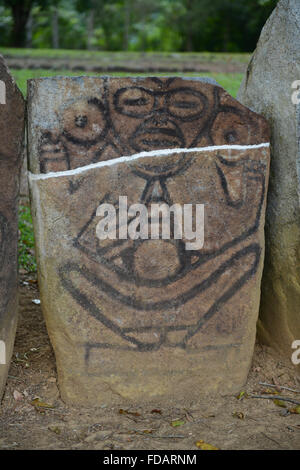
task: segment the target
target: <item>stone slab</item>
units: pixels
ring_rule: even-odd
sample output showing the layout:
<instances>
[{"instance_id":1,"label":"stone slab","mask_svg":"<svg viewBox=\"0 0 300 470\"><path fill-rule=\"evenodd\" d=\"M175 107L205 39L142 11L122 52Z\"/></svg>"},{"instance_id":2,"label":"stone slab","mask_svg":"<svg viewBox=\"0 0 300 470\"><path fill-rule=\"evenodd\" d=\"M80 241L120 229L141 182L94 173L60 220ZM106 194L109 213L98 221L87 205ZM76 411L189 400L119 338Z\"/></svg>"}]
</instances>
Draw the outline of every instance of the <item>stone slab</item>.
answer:
<instances>
[{"instance_id":1,"label":"stone slab","mask_svg":"<svg viewBox=\"0 0 300 470\"><path fill-rule=\"evenodd\" d=\"M23 97L13 80L5 64L4 59L0 55L0 82L6 85L1 87L5 94L5 102L1 101L0 108L0 190L1 194L0 201L0 254L1 258L0 269L0 339L5 358L0 358L0 400L4 391L10 360L12 354L17 322L18 301L17 254L18 228L18 200L21 159L23 146L24 120L25 109Z\"/></svg>"},{"instance_id":2,"label":"stone slab","mask_svg":"<svg viewBox=\"0 0 300 470\"><path fill-rule=\"evenodd\" d=\"M298 0L280 0L264 27L237 97L247 106L263 115L270 122L271 138L271 161L270 184L266 217L266 257L262 287L262 298L258 332L261 341L281 351L291 358L292 351L291 344L300 338L300 194L299 106L292 97L296 94L295 83L300 77L300 4Z\"/></svg>"},{"instance_id":3,"label":"stone slab","mask_svg":"<svg viewBox=\"0 0 300 470\"><path fill-rule=\"evenodd\" d=\"M264 248L263 229L269 163L268 130L264 119L242 106L219 87L211 84L180 79L106 79L82 77L33 80L29 87L29 119L30 185L36 240L42 307L56 356L61 397L69 403L95 406L106 401L159 399L169 401L198 398L198 394L215 391L237 391L246 380L254 346ZM154 203L181 204L204 204L205 238L203 248L187 251L185 238L165 240L101 240L96 236L99 220L97 209L101 203L110 203L119 211L119 196L126 196L128 205L143 203L147 209Z\"/></svg>"}]
</instances>

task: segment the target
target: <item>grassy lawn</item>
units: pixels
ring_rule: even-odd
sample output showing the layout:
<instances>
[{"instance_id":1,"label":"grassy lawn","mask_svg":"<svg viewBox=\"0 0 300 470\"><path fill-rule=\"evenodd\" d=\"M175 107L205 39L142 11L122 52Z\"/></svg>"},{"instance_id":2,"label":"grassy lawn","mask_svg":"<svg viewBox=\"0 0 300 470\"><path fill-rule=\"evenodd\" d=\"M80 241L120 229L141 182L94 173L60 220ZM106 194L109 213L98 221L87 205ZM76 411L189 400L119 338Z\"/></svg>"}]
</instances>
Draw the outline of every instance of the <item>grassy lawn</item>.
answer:
<instances>
[{"instance_id":1,"label":"grassy lawn","mask_svg":"<svg viewBox=\"0 0 300 470\"><path fill-rule=\"evenodd\" d=\"M24 95L26 97L27 79L54 76L79 76L83 75L96 76L101 76L101 74L91 73L79 71L62 70L58 71L39 69L26 69L18 70L12 69L11 72ZM213 78L225 89L233 96L236 97L239 87L243 77L243 74L237 73L228 74L220 73L207 73L202 76ZM136 76L137 74L121 73L109 74L112 76ZM192 77L199 76L199 74L194 74L190 73L183 75ZM182 72L177 74L173 73L172 72L172 76L183 76ZM170 76L170 74L154 74L158 76ZM147 76L150 74L138 74L139 76Z\"/></svg>"},{"instance_id":2,"label":"grassy lawn","mask_svg":"<svg viewBox=\"0 0 300 470\"><path fill-rule=\"evenodd\" d=\"M182 53L178 52L126 52L122 51L118 52L108 51L67 50L65 49L26 49L4 48L0 47L0 53L5 57L50 59L93 60L115 62L127 60L152 59L169 59L172 61L185 61L196 60L200 62L220 62L227 63L229 62L248 63L251 57L251 53L228 53L206 52L186 52Z\"/></svg>"},{"instance_id":3,"label":"grassy lawn","mask_svg":"<svg viewBox=\"0 0 300 470\"><path fill-rule=\"evenodd\" d=\"M165 64L167 68L178 69L178 73L169 72L163 73L152 73L152 75L163 76L199 76L199 72L193 73L181 73L181 69L192 69L195 65L204 64L202 68L206 70L205 64L217 64L217 72L200 74L213 78L232 95L236 96L243 74L239 73L218 73L229 64L235 64L234 71L241 71L237 64L247 64L252 54L246 53L223 53L201 52L183 53L175 52L171 53L155 52L118 52L56 49L28 49L0 48L0 52L3 56L12 60L12 67L11 71L24 95L26 95L26 79L50 76L79 76L83 75L96 76L106 75L119 76L150 76L149 72L144 74L123 72L110 73L84 72L90 68L86 64L96 64L105 68L108 64L124 70L125 64L139 65L147 71L147 66ZM13 58L19 61L13 70Z\"/></svg>"}]
</instances>

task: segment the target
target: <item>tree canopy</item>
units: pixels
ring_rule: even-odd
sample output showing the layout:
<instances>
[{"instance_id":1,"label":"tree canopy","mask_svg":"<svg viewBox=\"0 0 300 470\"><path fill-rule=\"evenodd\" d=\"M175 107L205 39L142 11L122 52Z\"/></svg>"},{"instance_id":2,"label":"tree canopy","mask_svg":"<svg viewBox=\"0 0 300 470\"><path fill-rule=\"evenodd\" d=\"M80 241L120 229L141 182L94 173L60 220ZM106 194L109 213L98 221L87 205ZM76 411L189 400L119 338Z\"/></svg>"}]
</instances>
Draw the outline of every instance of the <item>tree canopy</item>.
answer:
<instances>
[{"instance_id":1,"label":"tree canopy","mask_svg":"<svg viewBox=\"0 0 300 470\"><path fill-rule=\"evenodd\" d=\"M249 52L254 49L262 27L279 0L128 0L0 0L0 46L46 48L57 47L69 49L80 49L144 51L208 51Z\"/></svg>"}]
</instances>

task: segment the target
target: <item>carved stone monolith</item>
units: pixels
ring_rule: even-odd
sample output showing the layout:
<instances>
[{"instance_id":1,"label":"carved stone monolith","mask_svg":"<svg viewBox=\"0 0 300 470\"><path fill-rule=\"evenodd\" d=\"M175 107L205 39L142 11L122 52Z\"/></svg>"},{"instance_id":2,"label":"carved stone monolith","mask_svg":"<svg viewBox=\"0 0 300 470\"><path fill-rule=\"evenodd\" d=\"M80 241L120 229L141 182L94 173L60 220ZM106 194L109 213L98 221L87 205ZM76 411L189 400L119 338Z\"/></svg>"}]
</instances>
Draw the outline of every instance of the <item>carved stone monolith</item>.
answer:
<instances>
[{"instance_id":1,"label":"carved stone monolith","mask_svg":"<svg viewBox=\"0 0 300 470\"><path fill-rule=\"evenodd\" d=\"M202 393L220 390L236 392L246 379L254 346L264 248L264 218L269 162L268 128L265 120L230 97L221 87L201 81L176 78L98 78L80 77L31 80L29 86L29 128L30 180L37 249L42 306L56 357L62 398L69 403L95 405L107 400L158 398L169 402L196 398Z\"/></svg>"},{"instance_id":2,"label":"carved stone monolith","mask_svg":"<svg viewBox=\"0 0 300 470\"><path fill-rule=\"evenodd\" d=\"M2 56L0 56L0 261L0 389L0 400L1 400L5 385L14 343L17 322L18 302L18 276L17 253L18 231L18 203L20 172L22 156L24 127L24 119L25 109L23 97L10 74Z\"/></svg>"},{"instance_id":3,"label":"carved stone monolith","mask_svg":"<svg viewBox=\"0 0 300 470\"><path fill-rule=\"evenodd\" d=\"M271 160L270 183L266 216L266 254L262 288L262 296L258 331L260 340L275 348L280 350L290 357L293 351L292 344L300 338L300 2L296 0L281 0L268 20L262 31L257 47L249 64L246 76L241 86L238 97L242 103L264 116L270 122L271 138Z\"/></svg>"}]
</instances>

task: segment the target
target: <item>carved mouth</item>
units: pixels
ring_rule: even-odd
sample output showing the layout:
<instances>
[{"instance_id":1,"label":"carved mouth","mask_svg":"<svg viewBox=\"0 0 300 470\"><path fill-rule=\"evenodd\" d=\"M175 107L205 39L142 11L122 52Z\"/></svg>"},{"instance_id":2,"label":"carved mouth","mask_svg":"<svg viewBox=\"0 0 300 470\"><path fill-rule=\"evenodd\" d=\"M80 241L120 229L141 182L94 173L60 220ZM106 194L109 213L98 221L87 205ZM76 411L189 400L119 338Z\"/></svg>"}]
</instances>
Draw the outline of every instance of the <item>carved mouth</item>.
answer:
<instances>
[{"instance_id":1,"label":"carved mouth","mask_svg":"<svg viewBox=\"0 0 300 470\"><path fill-rule=\"evenodd\" d=\"M148 125L142 124L134 133L131 138L131 144L135 150L140 151L147 151L170 148L181 148L185 147L185 140L183 135L179 127L175 123L168 121L162 125L158 126L157 127L153 121L148 123Z\"/></svg>"}]
</instances>

